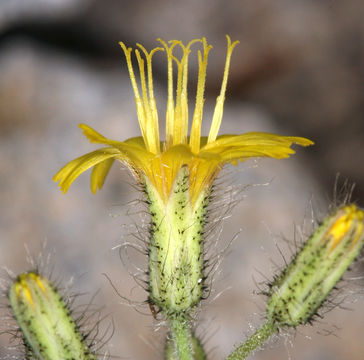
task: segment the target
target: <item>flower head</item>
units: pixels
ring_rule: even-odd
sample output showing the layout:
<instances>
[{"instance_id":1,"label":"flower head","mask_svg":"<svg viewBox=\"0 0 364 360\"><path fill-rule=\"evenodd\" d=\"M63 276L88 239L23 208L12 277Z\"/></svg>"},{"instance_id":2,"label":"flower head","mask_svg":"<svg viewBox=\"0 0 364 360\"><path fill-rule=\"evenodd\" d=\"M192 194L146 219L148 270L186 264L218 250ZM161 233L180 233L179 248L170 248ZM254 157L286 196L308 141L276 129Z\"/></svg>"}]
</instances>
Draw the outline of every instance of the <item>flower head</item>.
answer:
<instances>
[{"instance_id":1,"label":"flower head","mask_svg":"<svg viewBox=\"0 0 364 360\"><path fill-rule=\"evenodd\" d=\"M279 159L288 157L295 152L290 148L292 144L307 146L314 143L310 140L300 137L283 136L260 132L252 132L239 135L218 135L222 117L231 56L237 41L232 42L227 35L227 53L221 89L217 99L208 137L201 136L201 125L203 116L204 94L208 54L212 47L208 45L205 38L192 40L185 46L181 41L173 40L168 42L158 39L162 46L149 52L139 43L135 52L140 74L140 89L138 86L131 59L132 48L128 48L121 42L120 44L125 54L132 86L134 92L138 119L142 136L129 139L123 142L107 139L86 124L79 124L84 134L91 142L103 144L108 146L82 156L66 164L54 177L54 181L59 181L59 186L65 193L73 181L82 173L92 167L91 182L91 189L93 193L102 188L105 179L114 160L118 160L127 166L139 181L143 182L145 176L158 192L163 202L167 202L177 173L183 166L187 166L189 171L189 187L192 204L196 201L201 193L210 185L223 166L228 163L236 165L240 161L253 157L270 157ZM164 51L167 56L168 80L168 93L166 113L166 132L164 141L160 140L158 113L154 96L152 72L152 56L159 51ZM188 136L189 122L187 84L188 76L188 60L191 48L196 43L202 43L202 50L197 51L199 67L195 105L191 126L190 135ZM176 46L182 49L182 56L178 59L173 53ZM177 68L177 78L175 82L173 70L174 62Z\"/></svg>"}]
</instances>

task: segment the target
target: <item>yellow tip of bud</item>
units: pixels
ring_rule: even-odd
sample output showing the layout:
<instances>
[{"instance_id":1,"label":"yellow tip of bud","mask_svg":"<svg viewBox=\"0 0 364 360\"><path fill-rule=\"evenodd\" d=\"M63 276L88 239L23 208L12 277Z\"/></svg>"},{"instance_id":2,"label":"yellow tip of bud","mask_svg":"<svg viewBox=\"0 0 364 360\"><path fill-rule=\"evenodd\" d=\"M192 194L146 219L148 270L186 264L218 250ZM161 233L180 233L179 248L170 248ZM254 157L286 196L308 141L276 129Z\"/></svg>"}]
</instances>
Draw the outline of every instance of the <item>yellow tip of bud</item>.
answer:
<instances>
[{"instance_id":1,"label":"yellow tip of bud","mask_svg":"<svg viewBox=\"0 0 364 360\"><path fill-rule=\"evenodd\" d=\"M15 291L16 295L19 299L22 298L29 304L34 307L34 302L31 290L29 289L35 285L37 287L44 293L47 292L41 276L33 272L28 272L30 273L25 273L18 276L17 281L14 286L15 286Z\"/></svg>"},{"instance_id":2,"label":"yellow tip of bud","mask_svg":"<svg viewBox=\"0 0 364 360\"><path fill-rule=\"evenodd\" d=\"M353 225L357 224L359 225L355 228L356 232L352 242L354 244L356 243L363 231L363 224L364 212L356 207L358 206L352 204L344 207L338 215L338 217L327 232L327 236L331 237L331 241L330 250L331 251L337 246L348 233L350 229L354 229Z\"/></svg>"}]
</instances>

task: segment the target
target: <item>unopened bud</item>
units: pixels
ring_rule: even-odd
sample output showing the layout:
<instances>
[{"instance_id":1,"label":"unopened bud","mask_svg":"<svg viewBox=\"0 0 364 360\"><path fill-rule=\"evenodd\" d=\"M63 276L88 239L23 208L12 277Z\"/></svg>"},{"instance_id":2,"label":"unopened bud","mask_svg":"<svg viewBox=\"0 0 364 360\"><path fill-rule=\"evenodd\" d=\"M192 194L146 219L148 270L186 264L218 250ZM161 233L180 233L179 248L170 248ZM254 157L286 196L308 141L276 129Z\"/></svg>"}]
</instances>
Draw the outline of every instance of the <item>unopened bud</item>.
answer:
<instances>
[{"instance_id":1,"label":"unopened bud","mask_svg":"<svg viewBox=\"0 0 364 360\"><path fill-rule=\"evenodd\" d=\"M275 280L271 286L268 297L267 312L268 320L278 325L297 326L309 322L328 296L330 292L356 258L364 244L364 212L353 205L349 205L340 208L336 212L325 219L303 246L288 266Z\"/></svg>"},{"instance_id":2,"label":"unopened bud","mask_svg":"<svg viewBox=\"0 0 364 360\"><path fill-rule=\"evenodd\" d=\"M95 355L91 353L83 337L80 333L65 304L62 298L47 279L33 272L20 274L10 289L9 294L10 304L17 322L20 328L31 359L38 360L64 360L69 359L88 360L92 360L96 359Z\"/></svg>"}]
</instances>

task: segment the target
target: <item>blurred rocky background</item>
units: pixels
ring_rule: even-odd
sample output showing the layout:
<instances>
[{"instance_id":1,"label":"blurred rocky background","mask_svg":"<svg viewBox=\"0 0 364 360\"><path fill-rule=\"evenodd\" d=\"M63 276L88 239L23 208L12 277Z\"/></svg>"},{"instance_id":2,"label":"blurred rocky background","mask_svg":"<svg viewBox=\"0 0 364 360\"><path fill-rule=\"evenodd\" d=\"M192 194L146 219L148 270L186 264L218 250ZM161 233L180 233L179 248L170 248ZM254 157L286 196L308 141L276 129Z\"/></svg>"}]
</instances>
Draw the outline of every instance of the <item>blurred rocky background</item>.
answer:
<instances>
[{"instance_id":1,"label":"blurred rocky background","mask_svg":"<svg viewBox=\"0 0 364 360\"><path fill-rule=\"evenodd\" d=\"M133 188L133 180L121 166L114 166L101 193L91 196L89 189L89 174L82 175L64 197L51 180L54 173L69 160L92 149L76 126L84 121L106 136L121 140L138 134L135 107L124 59L118 40L133 46L137 41L149 48L156 46L156 38L188 40L205 35L214 48L209 58L205 119L209 120L221 80L226 48L225 33L241 42L233 56L222 133L239 133L256 130L309 137L317 143L313 148L298 149L298 154L288 160L248 161L237 169L232 168L220 179L221 188L226 190L226 183L250 185L241 196L245 198L224 223L218 246L222 248L238 233L216 274L212 293L199 315L198 333L203 336L211 359L221 359L263 320L264 310L263 297L259 296L256 283L272 277L275 266L284 264L280 251L288 259L291 253L285 239L294 239L294 227L311 221L312 213L318 220L331 202L336 173L358 184L352 198L364 207L364 170L361 152L364 146L363 94L364 34L363 17L364 3L359 0L264 0L134 1L112 0L0 0L0 265L14 273L29 270L25 247L35 259L42 250L45 257L50 252L54 279L74 279L74 292L84 294L78 302L85 304L98 291L94 303L113 318L114 334L109 343L110 354L126 359L162 359L164 329L152 317L147 306L138 306L148 297L127 272L136 273L134 266L145 267L145 258L133 252L119 256L119 245L126 241L134 243L133 220L143 227L142 212L131 214L137 206L128 203L141 195ZM364 349L362 339L364 326L363 269L359 263L350 276L358 279L345 285L347 292L355 294L341 304L354 311L335 309L316 325L285 334L252 357L256 359L298 359L361 360ZM155 56L154 73L160 107L160 118L163 119L166 81L164 56ZM0 335L0 359L15 354L7 346L11 335ZM193 60L189 85L194 88L197 76ZM6 288L6 270L1 275ZM2 321L2 330L6 330L7 321ZM114 288L102 273L107 274Z\"/></svg>"}]
</instances>

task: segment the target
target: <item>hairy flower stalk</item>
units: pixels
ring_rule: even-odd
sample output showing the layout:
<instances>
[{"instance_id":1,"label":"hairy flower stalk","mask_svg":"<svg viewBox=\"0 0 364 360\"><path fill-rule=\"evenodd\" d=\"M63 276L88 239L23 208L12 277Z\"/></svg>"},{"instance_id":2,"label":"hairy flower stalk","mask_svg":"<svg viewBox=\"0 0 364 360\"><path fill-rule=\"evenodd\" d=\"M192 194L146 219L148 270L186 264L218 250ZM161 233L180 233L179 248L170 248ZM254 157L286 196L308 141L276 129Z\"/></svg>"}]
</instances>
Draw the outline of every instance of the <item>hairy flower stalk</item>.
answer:
<instances>
[{"instance_id":1,"label":"hairy flower stalk","mask_svg":"<svg viewBox=\"0 0 364 360\"><path fill-rule=\"evenodd\" d=\"M284 327L296 327L310 323L330 294L332 290L359 254L364 245L364 211L359 209L354 205L348 205L340 208L332 214L328 216L305 243L290 263L274 281L270 286L267 304L266 323L259 329L244 343L228 356L226 360L243 360L256 349L263 345L265 341Z\"/></svg>"},{"instance_id":2,"label":"hairy flower stalk","mask_svg":"<svg viewBox=\"0 0 364 360\"><path fill-rule=\"evenodd\" d=\"M193 360L206 360L207 358L205 351L200 341L189 328L188 331L188 346L190 346L193 353ZM175 342L176 344L175 336L171 332L167 339L165 347L165 360L179 360L179 356L176 350ZM179 342L183 345L185 342Z\"/></svg>"},{"instance_id":3,"label":"hairy flower stalk","mask_svg":"<svg viewBox=\"0 0 364 360\"><path fill-rule=\"evenodd\" d=\"M139 43L135 52L140 75L140 88L137 83L132 62L132 49L120 43L125 55L135 99L137 114L142 136L129 139L123 142L109 140L85 124L79 125L90 142L105 144L103 148L84 155L68 163L54 177L62 191L66 192L73 181L82 173L92 167L91 180L91 189L94 193L103 186L105 179L114 160L118 160L128 167L138 182L145 190L151 217L149 260L149 301L158 307L167 319L180 319L182 324L202 298L204 287L203 260L203 238L206 214L212 183L225 164L234 164L252 157L269 157L279 159L286 158L293 154L292 144L307 146L313 144L310 140L300 137L282 136L268 133L252 132L239 135L217 135L221 124L231 56L234 48L238 42L232 42L227 35L227 54L220 93L217 99L208 136L201 136L207 63L209 51L213 48L208 45L205 38L192 40L186 45L176 39L168 42L158 39L161 45L149 52ZM152 71L152 58L157 51L164 51L167 57L168 85L165 140L161 140L156 102L154 95ZM188 80L188 61L191 49L197 42L201 45L201 50L197 51L199 68L195 104L191 125L189 121L187 84ZM183 51L181 57L177 58L173 53L177 46ZM177 73L172 70L175 66Z\"/></svg>"},{"instance_id":4,"label":"hairy flower stalk","mask_svg":"<svg viewBox=\"0 0 364 360\"><path fill-rule=\"evenodd\" d=\"M83 360L95 360L96 356L91 352L85 341L84 336L80 333L65 304L62 298L48 280L40 275L32 272L19 275L10 289L9 294L10 304L23 336L27 351L27 359L38 360L70 360L74 359Z\"/></svg>"}]
</instances>

